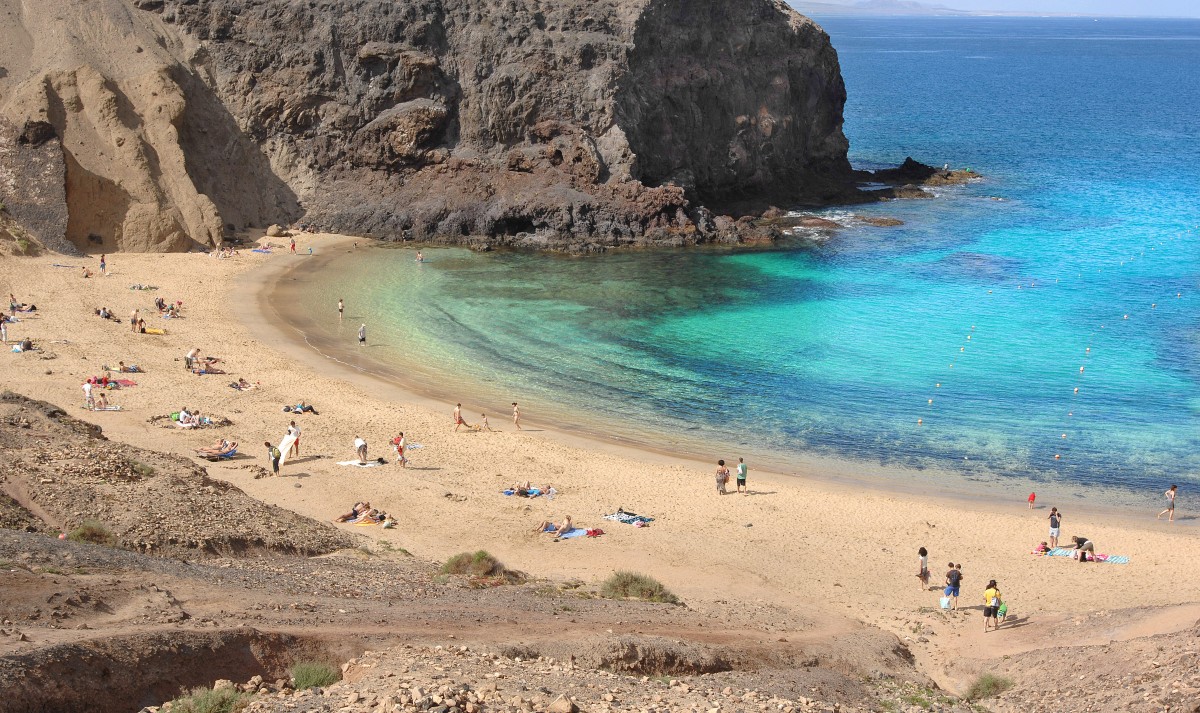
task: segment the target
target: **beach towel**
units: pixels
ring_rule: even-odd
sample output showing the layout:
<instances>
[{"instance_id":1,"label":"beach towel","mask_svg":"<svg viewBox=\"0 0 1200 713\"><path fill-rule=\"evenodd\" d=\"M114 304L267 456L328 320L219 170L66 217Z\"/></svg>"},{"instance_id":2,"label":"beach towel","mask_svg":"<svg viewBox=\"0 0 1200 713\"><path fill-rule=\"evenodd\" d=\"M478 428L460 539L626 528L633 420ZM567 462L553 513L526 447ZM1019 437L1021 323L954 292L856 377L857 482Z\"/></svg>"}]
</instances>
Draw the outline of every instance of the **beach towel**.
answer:
<instances>
[{"instance_id":1,"label":"beach towel","mask_svg":"<svg viewBox=\"0 0 1200 713\"><path fill-rule=\"evenodd\" d=\"M537 497L541 494L541 490L536 488L532 488L527 491L527 497ZM512 489L506 489L500 492L507 496L512 496L516 494L516 491Z\"/></svg>"},{"instance_id":2,"label":"beach towel","mask_svg":"<svg viewBox=\"0 0 1200 713\"><path fill-rule=\"evenodd\" d=\"M115 383L122 387L132 387L138 385L134 381L127 379L118 379L113 382L109 383Z\"/></svg>"},{"instance_id":3,"label":"beach towel","mask_svg":"<svg viewBox=\"0 0 1200 713\"><path fill-rule=\"evenodd\" d=\"M384 464L377 461L371 461L364 463L354 460L337 462L337 465L363 467L376 467Z\"/></svg>"},{"instance_id":4,"label":"beach towel","mask_svg":"<svg viewBox=\"0 0 1200 713\"><path fill-rule=\"evenodd\" d=\"M1097 563L1128 564L1131 559L1127 556L1102 554L1094 554L1090 561ZM1076 551L1074 548L1055 548L1046 553L1046 556L1073 556Z\"/></svg>"},{"instance_id":5,"label":"beach towel","mask_svg":"<svg viewBox=\"0 0 1200 713\"><path fill-rule=\"evenodd\" d=\"M167 333L166 329L156 328L146 328L143 333L147 334L156 335L166 335Z\"/></svg>"},{"instance_id":6,"label":"beach towel","mask_svg":"<svg viewBox=\"0 0 1200 713\"><path fill-rule=\"evenodd\" d=\"M251 250L251 252L255 253L266 254L271 254L271 250L258 248L256 248Z\"/></svg>"},{"instance_id":7,"label":"beach towel","mask_svg":"<svg viewBox=\"0 0 1200 713\"><path fill-rule=\"evenodd\" d=\"M98 407L91 409L94 411L118 411L122 410L122 407L118 405L111 405L104 407Z\"/></svg>"},{"instance_id":8,"label":"beach towel","mask_svg":"<svg viewBox=\"0 0 1200 713\"><path fill-rule=\"evenodd\" d=\"M653 517L642 516L622 510L618 510L618 512L603 516L603 519L615 521L635 525L640 522L643 526L646 524L655 521Z\"/></svg>"},{"instance_id":9,"label":"beach towel","mask_svg":"<svg viewBox=\"0 0 1200 713\"><path fill-rule=\"evenodd\" d=\"M572 539L586 536L587 532L586 528L577 527L564 534L558 535L558 539Z\"/></svg>"},{"instance_id":10,"label":"beach towel","mask_svg":"<svg viewBox=\"0 0 1200 713\"><path fill-rule=\"evenodd\" d=\"M52 266L58 268L68 268L77 269L83 267L76 265L70 265L54 263Z\"/></svg>"}]
</instances>

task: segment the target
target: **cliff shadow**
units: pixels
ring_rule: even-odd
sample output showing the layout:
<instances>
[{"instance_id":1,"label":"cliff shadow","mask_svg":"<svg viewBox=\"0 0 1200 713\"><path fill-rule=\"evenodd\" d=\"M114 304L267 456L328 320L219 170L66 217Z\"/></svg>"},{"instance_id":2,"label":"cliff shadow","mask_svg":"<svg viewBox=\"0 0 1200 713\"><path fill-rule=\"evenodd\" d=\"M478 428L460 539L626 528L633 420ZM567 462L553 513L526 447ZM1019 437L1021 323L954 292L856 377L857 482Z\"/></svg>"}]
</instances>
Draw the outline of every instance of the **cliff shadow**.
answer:
<instances>
[{"instance_id":1,"label":"cliff shadow","mask_svg":"<svg viewBox=\"0 0 1200 713\"><path fill-rule=\"evenodd\" d=\"M186 105L178 127L180 144L186 158L185 170L198 191L211 199L223 220L225 231L267 226L272 223L289 224L304 214L297 196L286 182L276 174L267 157L253 139L242 131L237 122L209 85L193 73L179 66L169 68L170 77L181 89L186 99Z\"/></svg>"}]
</instances>

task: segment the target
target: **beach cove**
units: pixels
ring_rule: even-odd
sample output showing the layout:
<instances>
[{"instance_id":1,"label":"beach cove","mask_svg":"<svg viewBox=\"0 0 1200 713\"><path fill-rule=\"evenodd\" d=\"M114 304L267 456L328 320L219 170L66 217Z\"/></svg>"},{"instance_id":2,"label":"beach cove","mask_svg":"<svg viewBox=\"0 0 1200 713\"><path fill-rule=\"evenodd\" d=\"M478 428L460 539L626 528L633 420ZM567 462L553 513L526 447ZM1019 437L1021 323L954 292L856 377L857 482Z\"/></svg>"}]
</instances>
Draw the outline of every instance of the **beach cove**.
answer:
<instances>
[{"instance_id":1,"label":"beach cove","mask_svg":"<svg viewBox=\"0 0 1200 713\"><path fill-rule=\"evenodd\" d=\"M966 603L994 577L1026 625L982 643L977 610L952 615L939 625L946 635L911 645L919 659L943 670L942 681L952 685L989 657L1056 644L1097 642L1182 629L1196 619L1196 575L1186 555L1197 539L1184 498L1177 523L1154 522L1152 510L1115 512L1082 499L1063 502L1039 492L1039 510L1027 511L1023 497L998 502L988 494L970 500L911 494L817 477L765 474L751 465L750 496L715 494L711 464L538 432L544 426L530 413L527 433L518 433L499 415L491 420L495 433L453 433L449 403L412 397L394 385L345 374L293 336L281 342L273 314L258 310L264 292L309 257L243 253L226 261L198 255L123 255L110 259L110 277L84 280L58 256L0 262L0 281L19 298L39 305L38 315L11 327L9 339L29 336L57 359L5 353L4 387L66 407L72 415L101 425L110 439L187 455L217 435L244 443L246 458L206 466L211 474L262 500L327 522L363 499L398 516L396 530L369 529L369 535L434 561L484 547L510 566L538 576L598 581L618 568L653 573L692 606L719 614L721 607L755 605L798 609L831 627L877 625L904 637L903 622L937 606L937 594L914 586L917 547L928 547L935 585L945 560L964 563ZM1077 566L1068 559L1030 556L1030 547L1044 538L1049 504L1066 511L1063 535L1086 534L1105 552L1130 556L1130 565ZM81 381L120 359L144 367L137 386L114 393L121 412L91 413L78 408ZM184 319L164 320L168 334L154 337L93 316L92 310L105 305L122 316L136 306L148 310L154 294L184 301ZM352 456L354 436L366 438L374 455L391 456L384 443L401 430L422 448L411 452L411 466L362 469L335 465ZM256 479L246 464L267 465L262 440L277 441L293 418L304 428L303 451L277 478ZM163 429L146 421L184 406L232 419L234 425L215 432ZM539 522L570 514L580 526L604 528L604 537L556 542L528 531ZM228 375L197 376L182 369L183 355L192 348L223 358ZM555 501L506 498L500 489L526 480L558 489ZM600 519L620 507L656 518L651 527L639 529ZM348 248L354 238L300 237L301 252L310 244L317 255ZM321 414L292 417L280 408L303 398ZM263 386L241 393L226 385L239 376ZM1120 610L1121 626L1066 626L1104 620ZM155 293L130 291L129 284L154 284Z\"/></svg>"}]
</instances>

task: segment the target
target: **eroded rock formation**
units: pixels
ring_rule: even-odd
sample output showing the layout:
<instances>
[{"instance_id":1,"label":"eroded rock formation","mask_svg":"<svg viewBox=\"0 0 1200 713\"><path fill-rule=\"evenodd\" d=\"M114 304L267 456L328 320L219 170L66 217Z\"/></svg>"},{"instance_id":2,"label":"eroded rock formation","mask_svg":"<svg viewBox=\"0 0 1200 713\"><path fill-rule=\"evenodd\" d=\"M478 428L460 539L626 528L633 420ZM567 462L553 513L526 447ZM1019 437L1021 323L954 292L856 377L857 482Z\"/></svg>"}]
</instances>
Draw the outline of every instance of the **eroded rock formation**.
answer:
<instances>
[{"instance_id":1,"label":"eroded rock formation","mask_svg":"<svg viewBox=\"0 0 1200 713\"><path fill-rule=\"evenodd\" d=\"M306 217L326 229L392 238L505 242L547 247L644 243L676 244L754 236L750 224L718 219L705 207L747 200L820 203L846 197L852 180L841 123L845 94L835 53L822 29L778 0L334 0L320 3L163 0L67 0L51 13L19 0L0 0L12 24L0 55L0 113L14 131L43 126L40 146L61 146L67 240L84 249L175 250L215 242L226 232ZM0 167L26 164L33 142L0 153ZM22 190L0 186L5 201L15 204Z\"/></svg>"}]
</instances>

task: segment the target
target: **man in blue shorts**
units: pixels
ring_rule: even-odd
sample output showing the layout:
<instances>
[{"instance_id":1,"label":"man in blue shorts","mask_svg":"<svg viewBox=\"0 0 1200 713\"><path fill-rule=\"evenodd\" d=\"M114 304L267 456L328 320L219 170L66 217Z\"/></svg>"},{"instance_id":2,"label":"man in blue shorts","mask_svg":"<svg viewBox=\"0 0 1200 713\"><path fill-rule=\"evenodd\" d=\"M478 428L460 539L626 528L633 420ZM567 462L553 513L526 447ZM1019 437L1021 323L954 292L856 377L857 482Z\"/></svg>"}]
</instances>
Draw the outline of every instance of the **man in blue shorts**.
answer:
<instances>
[{"instance_id":1,"label":"man in blue shorts","mask_svg":"<svg viewBox=\"0 0 1200 713\"><path fill-rule=\"evenodd\" d=\"M959 596L962 577L961 568L961 564L956 567L953 563L949 563L949 570L946 575L946 586L943 592L944 596L951 597L952 601L952 609L957 609L957 601Z\"/></svg>"}]
</instances>

